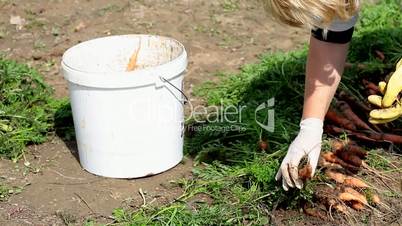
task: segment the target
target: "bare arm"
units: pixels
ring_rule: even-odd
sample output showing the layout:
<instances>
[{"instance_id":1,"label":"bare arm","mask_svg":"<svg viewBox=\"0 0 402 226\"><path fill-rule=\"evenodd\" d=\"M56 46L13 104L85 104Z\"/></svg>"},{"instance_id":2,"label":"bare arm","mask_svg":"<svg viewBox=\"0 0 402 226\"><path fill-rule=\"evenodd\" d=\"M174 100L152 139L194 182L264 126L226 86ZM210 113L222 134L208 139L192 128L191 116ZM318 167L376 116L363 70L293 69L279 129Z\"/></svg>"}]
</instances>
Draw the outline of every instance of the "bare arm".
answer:
<instances>
[{"instance_id":1,"label":"bare arm","mask_svg":"<svg viewBox=\"0 0 402 226\"><path fill-rule=\"evenodd\" d=\"M317 118L323 120L339 84L344 68L349 44L338 44L320 41L313 37L311 37L308 57L306 69L306 74L305 93L303 115L303 119L310 118Z\"/></svg>"}]
</instances>

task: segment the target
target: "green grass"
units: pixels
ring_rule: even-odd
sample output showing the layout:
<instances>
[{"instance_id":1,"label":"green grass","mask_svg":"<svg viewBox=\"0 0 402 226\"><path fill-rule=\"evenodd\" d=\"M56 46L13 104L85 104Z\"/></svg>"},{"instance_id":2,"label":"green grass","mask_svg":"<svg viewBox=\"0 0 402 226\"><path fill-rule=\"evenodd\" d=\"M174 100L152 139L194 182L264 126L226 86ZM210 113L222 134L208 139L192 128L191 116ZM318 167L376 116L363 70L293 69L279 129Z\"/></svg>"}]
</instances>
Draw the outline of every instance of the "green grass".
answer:
<instances>
[{"instance_id":1,"label":"green grass","mask_svg":"<svg viewBox=\"0 0 402 226\"><path fill-rule=\"evenodd\" d=\"M390 159L387 158L384 154L377 151L371 150L368 154L367 160L366 161L369 166L377 170L384 171L390 170L392 168L391 165L392 164Z\"/></svg>"},{"instance_id":2,"label":"green grass","mask_svg":"<svg viewBox=\"0 0 402 226\"><path fill-rule=\"evenodd\" d=\"M239 9L239 1L237 0L222 0L224 1L220 3L221 7L222 7L224 12L231 12L235 11Z\"/></svg>"},{"instance_id":3,"label":"green grass","mask_svg":"<svg viewBox=\"0 0 402 226\"><path fill-rule=\"evenodd\" d=\"M59 109L68 104L67 100L57 100L52 97L53 91L43 80L40 74L35 70L17 62L0 58L0 156L12 159L16 161L23 155L26 145L33 144L39 144L47 141L49 133L55 129L55 116Z\"/></svg>"},{"instance_id":4,"label":"green grass","mask_svg":"<svg viewBox=\"0 0 402 226\"><path fill-rule=\"evenodd\" d=\"M228 131L224 129L234 123L214 123L198 124L193 121L190 125L215 128L214 132L206 129L193 133L187 133L185 145L186 154L193 156L198 164L193 173L193 178L176 181L172 185L181 187L184 193L171 203L160 206L146 205L139 209L116 209L113 213L114 225L264 225L270 223L269 212L275 207L280 208L297 209L305 203L314 201L313 193L315 185L326 179L318 172L314 180L307 183L303 190L293 190L285 193L273 179L281 160L285 154L289 144L297 133L302 109L304 76L307 48L286 53L272 53L264 55L259 64L245 65L240 73L223 75L220 83L206 83L197 89L196 93L205 99L210 106L223 104L223 106L233 105L246 106L241 122L236 125L243 129L239 131ZM22 156L26 145L44 143L53 132L67 140L74 137L72 126L70 106L67 101L52 99L52 91L43 81L40 75L33 69L10 60L0 59L0 155L16 160ZM350 49L349 60L352 64L365 63L365 68L354 67L346 71L340 88L363 100L361 79L369 76L373 78L383 76L392 70L397 59L402 57L402 24L401 5L399 1L382 1L379 5L363 7L361 21L358 26ZM276 98L275 107L276 115L275 132L271 133L262 130L255 120L255 108L272 97ZM371 155L368 164L375 168L383 169L387 167L384 160ZM259 151L258 142L261 138L269 143L268 151ZM381 62L375 58L375 50L381 50L386 56L385 62ZM261 121L266 121L267 112L262 112L256 116ZM201 195L207 197L209 201L198 200ZM6 189L0 187L0 194L6 194ZM400 120L394 125L401 126ZM236 1L224 1L230 3ZM93 224L91 220L88 225Z\"/></svg>"},{"instance_id":5,"label":"green grass","mask_svg":"<svg viewBox=\"0 0 402 226\"><path fill-rule=\"evenodd\" d=\"M17 194L22 192L23 188L21 187L12 187L8 185L1 182L0 183L0 202L2 202L7 201L10 196L13 195Z\"/></svg>"},{"instance_id":6,"label":"green grass","mask_svg":"<svg viewBox=\"0 0 402 226\"><path fill-rule=\"evenodd\" d=\"M302 109L304 74L307 48L291 52L268 54L262 57L260 63L244 66L240 73L225 75L219 83L207 82L196 90L196 94L204 98L210 106L217 105L241 105L247 106L242 123L238 125L244 129L240 132L223 130L231 123L211 123L201 124L193 122L189 125L215 128L215 130L190 131L186 139L186 153L193 156L199 165L194 169L193 178L188 180L184 179L174 183L183 189L183 195L171 203L163 206L146 206L137 210L117 209L113 214L116 225L240 225L248 224L253 225L269 224L270 218L268 213L273 207L282 208L297 209L305 203L314 201L313 193L315 184L325 181L325 177L319 171L314 180L309 182L301 191L295 190L285 193L273 179L282 158L285 154L289 144L297 133ZM402 19L400 2L396 1L384 1L377 5L364 7L361 16L361 21L358 26L350 48L349 61L353 64L363 63L367 66L363 69L356 67L346 70L340 88L363 100L361 79L368 77L380 77L390 72L394 67L397 59L402 57ZM254 109L272 96L276 98L275 107L276 121L274 134L261 130L254 120ZM385 161L370 155L368 164L381 169L386 168ZM261 137L269 142L269 149L263 152L258 149L258 142ZM387 59L383 63L376 59L375 50L383 51ZM210 202L193 202L201 193L210 198ZM266 113L256 115L263 121L266 117ZM399 120L395 125L401 125Z\"/></svg>"}]
</instances>

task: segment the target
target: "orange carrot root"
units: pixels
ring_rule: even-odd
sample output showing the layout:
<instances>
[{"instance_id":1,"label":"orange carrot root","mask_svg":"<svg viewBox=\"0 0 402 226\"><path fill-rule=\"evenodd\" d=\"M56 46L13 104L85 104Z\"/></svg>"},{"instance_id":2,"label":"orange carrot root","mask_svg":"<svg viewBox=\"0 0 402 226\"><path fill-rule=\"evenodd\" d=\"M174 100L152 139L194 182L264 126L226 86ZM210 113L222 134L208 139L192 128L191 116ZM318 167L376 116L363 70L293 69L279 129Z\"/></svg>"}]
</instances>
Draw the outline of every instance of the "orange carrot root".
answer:
<instances>
[{"instance_id":1,"label":"orange carrot root","mask_svg":"<svg viewBox=\"0 0 402 226\"><path fill-rule=\"evenodd\" d=\"M298 173L299 173L299 177L302 181L303 180L311 179L312 169L310 165L307 165L305 166L301 169L300 169Z\"/></svg>"},{"instance_id":2,"label":"orange carrot root","mask_svg":"<svg viewBox=\"0 0 402 226\"><path fill-rule=\"evenodd\" d=\"M329 207L334 209L339 212L346 214L347 212L346 206L343 205L339 203L334 199L329 199L327 202L327 203L329 206Z\"/></svg>"},{"instance_id":3,"label":"orange carrot root","mask_svg":"<svg viewBox=\"0 0 402 226\"><path fill-rule=\"evenodd\" d=\"M359 211L364 210L365 206L361 203L357 201L352 201L351 203L351 207L354 209Z\"/></svg>"},{"instance_id":4,"label":"orange carrot root","mask_svg":"<svg viewBox=\"0 0 402 226\"><path fill-rule=\"evenodd\" d=\"M346 214L347 212L347 211L346 207L340 204L336 204L332 207L339 212Z\"/></svg>"},{"instance_id":5,"label":"orange carrot root","mask_svg":"<svg viewBox=\"0 0 402 226\"><path fill-rule=\"evenodd\" d=\"M361 180L360 179L348 176L344 179L344 184L352 187L359 188L369 188L369 185L368 185L364 182Z\"/></svg>"},{"instance_id":6,"label":"orange carrot root","mask_svg":"<svg viewBox=\"0 0 402 226\"><path fill-rule=\"evenodd\" d=\"M337 182L338 183L342 183L340 184L344 183L346 177L347 176L341 173L330 170L327 170L326 172L326 176L327 176L331 179Z\"/></svg>"},{"instance_id":7,"label":"orange carrot root","mask_svg":"<svg viewBox=\"0 0 402 226\"><path fill-rule=\"evenodd\" d=\"M345 162L336 156L335 155L334 153L330 152L325 152L327 153L323 153L322 156L325 160L332 163L336 163L340 165L344 168L352 172L357 172L359 171L359 167L354 166Z\"/></svg>"},{"instance_id":8,"label":"orange carrot root","mask_svg":"<svg viewBox=\"0 0 402 226\"><path fill-rule=\"evenodd\" d=\"M331 149L335 154L338 150L339 151L345 148L346 145L345 142L337 140L332 140L330 144L331 145Z\"/></svg>"},{"instance_id":9,"label":"orange carrot root","mask_svg":"<svg viewBox=\"0 0 402 226\"><path fill-rule=\"evenodd\" d=\"M372 197L372 202L377 205L378 205L382 202L381 201L378 195L374 194Z\"/></svg>"},{"instance_id":10,"label":"orange carrot root","mask_svg":"<svg viewBox=\"0 0 402 226\"><path fill-rule=\"evenodd\" d=\"M349 187L347 187L343 190L345 191L339 195L344 194L343 198L345 198L345 200L341 198L339 198L343 201L357 201L365 205L369 205L368 204L366 197L354 189ZM349 199L349 200L346 199L350 198ZM349 195L344 195L347 194ZM349 196L350 195L352 196Z\"/></svg>"}]
</instances>

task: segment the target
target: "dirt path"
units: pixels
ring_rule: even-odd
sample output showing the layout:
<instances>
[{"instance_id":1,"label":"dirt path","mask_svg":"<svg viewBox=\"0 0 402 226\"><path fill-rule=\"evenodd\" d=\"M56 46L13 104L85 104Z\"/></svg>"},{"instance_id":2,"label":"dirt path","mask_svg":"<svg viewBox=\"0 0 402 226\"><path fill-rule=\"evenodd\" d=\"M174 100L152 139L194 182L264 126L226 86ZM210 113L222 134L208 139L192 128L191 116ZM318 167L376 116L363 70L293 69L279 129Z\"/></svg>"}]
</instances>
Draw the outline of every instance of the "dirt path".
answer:
<instances>
[{"instance_id":1,"label":"dirt path","mask_svg":"<svg viewBox=\"0 0 402 226\"><path fill-rule=\"evenodd\" d=\"M0 177L7 178L9 184L25 188L21 193L11 197L8 203L0 203L0 216L4 215L4 219L12 219L19 223L31 222L36 224L45 220L56 220L61 215L70 216L77 220L82 220L88 217L95 218L107 218L112 213L113 209L122 206L134 206L139 207L144 201L139 191L143 191L146 202L152 202L164 204L170 201L180 193L179 188L172 188L169 182L185 177L190 177L192 163L191 159L184 159L182 163L165 173L145 178L128 180L103 178L90 174L81 168L76 158L77 153L73 143L67 145L57 137L47 144L29 147L29 154L26 159L17 164L6 161L0 161Z\"/></svg>"},{"instance_id":2,"label":"dirt path","mask_svg":"<svg viewBox=\"0 0 402 226\"><path fill-rule=\"evenodd\" d=\"M60 73L59 63L63 52L72 45L92 38L109 35L133 33L157 34L174 37L185 45L190 57L188 72L185 78L185 88L187 93L191 98L193 87L205 81L219 79L216 73L220 71L230 72L237 71L241 65L257 61L258 55L269 51L288 50L297 48L307 41L308 31L280 26L266 17L260 5L254 1L224 0L169 0L133 1L80 0L70 1L52 0L44 1L2 0L0 4L0 53L17 60L37 67L45 77L46 81L53 86L57 97L63 97L68 95L66 84ZM179 190L173 190L162 185L169 181L190 176L192 161L188 160L166 173L152 177L134 180L116 180L97 177L82 170L74 155L74 144L67 145L56 137L52 142L30 148L26 157L30 165L26 166L22 160L18 165L6 160L0 160L0 177L9 183L21 186L26 185L21 194L13 196L8 202L0 203L0 225L18 225L62 223L61 219L68 217L82 220L89 216L109 216L114 208L124 205L140 206L143 201L138 192L140 188L147 192L147 201L155 200L162 203L169 201L180 194ZM20 16L21 29L17 29L18 25L10 25L10 17Z\"/></svg>"}]
</instances>

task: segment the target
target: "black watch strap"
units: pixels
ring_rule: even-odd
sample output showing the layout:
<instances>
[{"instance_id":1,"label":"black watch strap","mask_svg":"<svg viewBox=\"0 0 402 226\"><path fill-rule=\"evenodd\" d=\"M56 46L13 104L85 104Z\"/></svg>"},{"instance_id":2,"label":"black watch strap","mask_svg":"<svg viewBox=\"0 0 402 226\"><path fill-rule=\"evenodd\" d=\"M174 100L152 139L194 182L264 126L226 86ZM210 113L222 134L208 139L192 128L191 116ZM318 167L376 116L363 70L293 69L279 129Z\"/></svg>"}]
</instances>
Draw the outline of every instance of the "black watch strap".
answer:
<instances>
[{"instance_id":1,"label":"black watch strap","mask_svg":"<svg viewBox=\"0 0 402 226\"><path fill-rule=\"evenodd\" d=\"M354 29L354 27L353 27L349 29L344 31L337 31L325 30L320 28L314 29L313 28L311 32L312 36L319 40L326 42L341 44L345 44L351 41L353 35Z\"/></svg>"}]
</instances>

